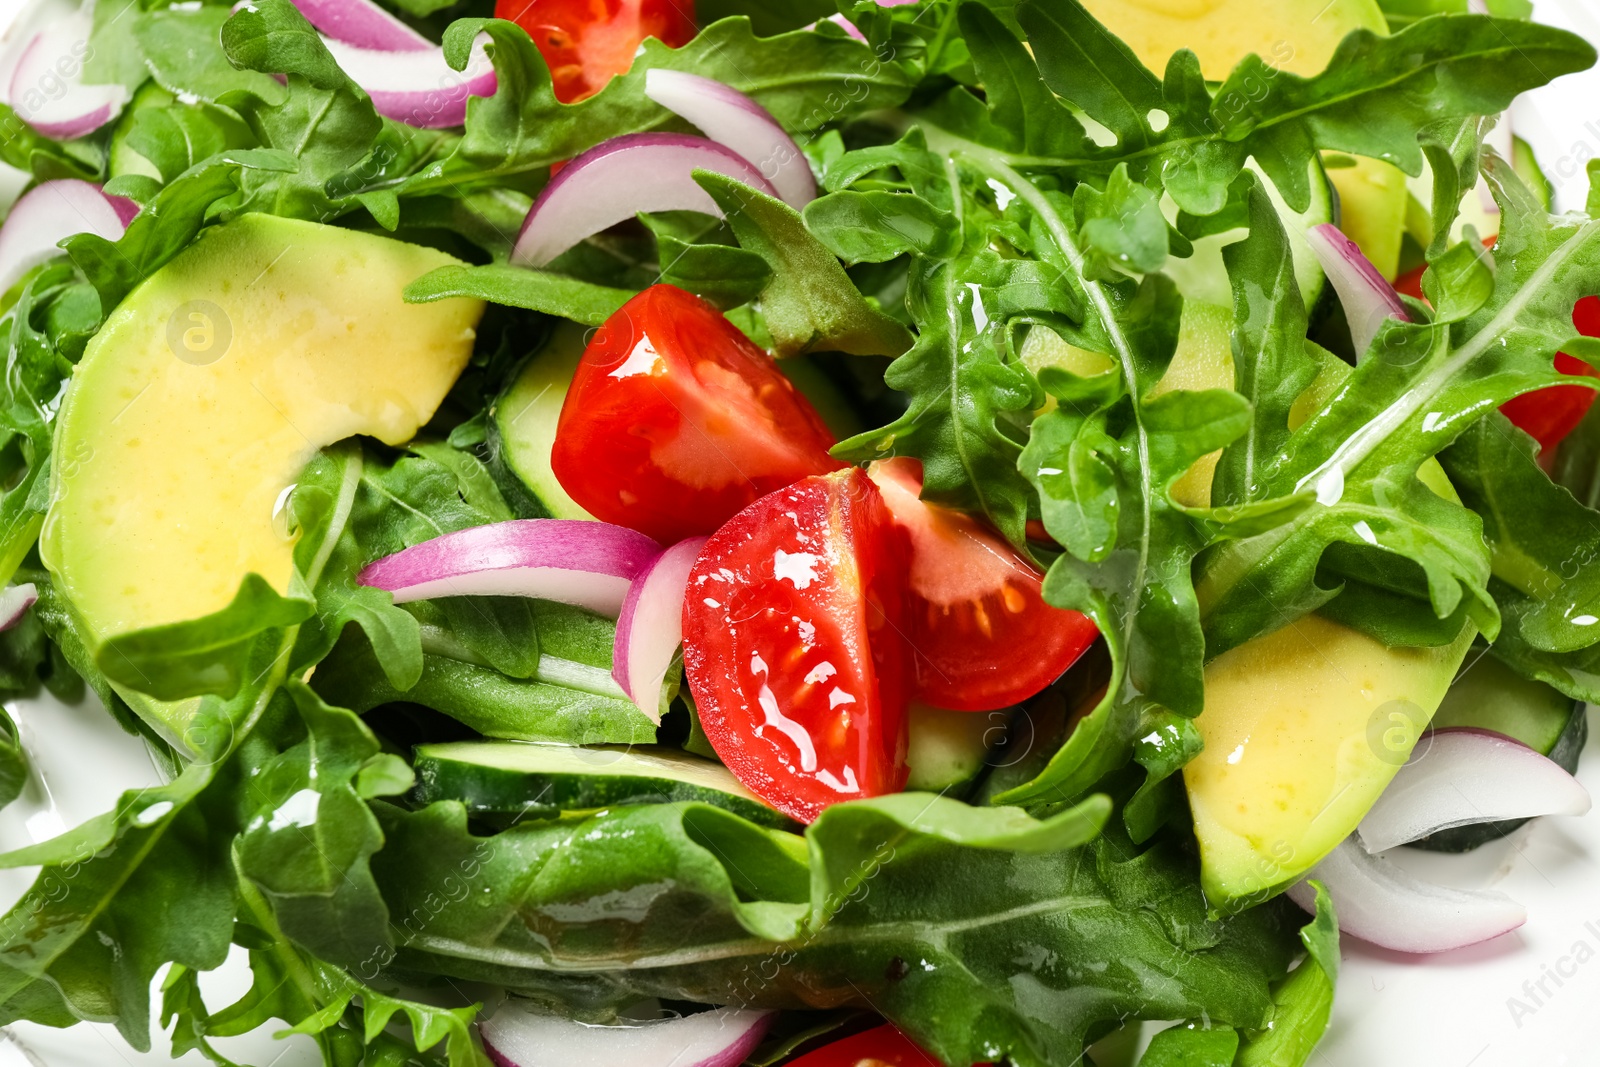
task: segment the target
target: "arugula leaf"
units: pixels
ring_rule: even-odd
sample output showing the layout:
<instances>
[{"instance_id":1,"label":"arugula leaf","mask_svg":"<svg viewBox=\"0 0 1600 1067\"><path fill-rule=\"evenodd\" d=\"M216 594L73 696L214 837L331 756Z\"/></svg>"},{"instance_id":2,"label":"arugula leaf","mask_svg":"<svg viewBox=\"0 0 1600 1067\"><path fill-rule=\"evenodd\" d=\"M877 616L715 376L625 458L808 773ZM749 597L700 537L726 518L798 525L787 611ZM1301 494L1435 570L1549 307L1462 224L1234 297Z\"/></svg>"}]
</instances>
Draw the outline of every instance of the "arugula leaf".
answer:
<instances>
[{"instance_id":1,"label":"arugula leaf","mask_svg":"<svg viewBox=\"0 0 1600 1067\"><path fill-rule=\"evenodd\" d=\"M1339 962L1339 930L1332 900L1322 882L1310 882L1315 891L1315 913L1312 921L1301 928L1299 935L1308 955L1290 975L1274 986L1273 995L1274 1008L1271 1027L1248 1035L1240 1049L1236 1067L1304 1067L1329 1025Z\"/></svg>"},{"instance_id":2,"label":"arugula leaf","mask_svg":"<svg viewBox=\"0 0 1600 1067\"><path fill-rule=\"evenodd\" d=\"M209 694L231 697L238 693L251 669L260 636L301 623L315 614L315 605L307 598L281 595L259 574L247 573L230 605L205 617L120 634L106 640L97 650L96 663L112 683L171 702Z\"/></svg>"},{"instance_id":3,"label":"arugula leaf","mask_svg":"<svg viewBox=\"0 0 1600 1067\"><path fill-rule=\"evenodd\" d=\"M379 809L389 843L372 864L392 913L407 913L448 881L479 902L473 909L447 909L403 933L396 965L469 978L489 977L592 1016L644 995L751 1006L858 1003L882 1012L943 1062L1004 1059L1023 1067L1074 1061L1099 1022L1127 1017L1208 1015L1219 1023L1258 1027L1267 1020L1268 984L1284 973L1290 943L1275 904L1229 920L1208 920L1187 860L1164 846L1137 854L1123 842L1091 839L1110 809L1101 797L1040 823L1011 808L975 808L924 794L903 794L831 807L806 831L804 843L701 804L673 804L620 809L570 823L521 824L486 840L468 834L464 809L448 802L414 813ZM692 931L671 916L696 915Z\"/></svg>"},{"instance_id":4,"label":"arugula leaf","mask_svg":"<svg viewBox=\"0 0 1600 1067\"><path fill-rule=\"evenodd\" d=\"M1192 1024L1174 1026L1156 1033L1139 1062L1139 1067L1233 1067L1240 1040L1238 1031L1228 1027L1214 1028Z\"/></svg>"},{"instance_id":5,"label":"arugula leaf","mask_svg":"<svg viewBox=\"0 0 1600 1067\"><path fill-rule=\"evenodd\" d=\"M169 93L215 104L229 92L246 91L273 104L280 104L286 94L284 88L268 74L255 69L240 69L231 63L221 44L223 27L233 13L225 6L198 6L191 8L174 7L144 12L120 25L117 32L130 35L137 44L150 77Z\"/></svg>"},{"instance_id":6,"label":"arugula leaf","mask_svg":"<svg viewBox=\"0 0 1600 1067\"><path fill-rule=\"evenodd\" d=\"M295 525L304 528L326 525L336 536L319 550L328 552L318 568L321 578L313 592L317 611L299 631L292 661L296 667L311 666L324 658L348 623L358 624L376 649L387 674L402 688L414 685L422 670L420 633L412 616L394 605L392 594L359 583L355 576L373 558L358 531L362 524L355 514L367 465L360 446L344 447L322 452L306 467L289 501ZM296 545L297 565L308 568L317 561L304 559L304 541Z\"/></svg>"},{"instance_id":7,"label":"arugula leaf","mask_svg":"<svg viewBox=\"0 0 1600 1067\"><path fill-rule=\"evenodd\" d=\"M0 581L9 581L37 541L47 506L55 404L76 354L64 350L65 336L50 327L51 310L76 299L83 288L68 265L58 262L41 267L24 282L15 302L0 320L0 335L5 343L4 375L0 385L0 457L4 457L6 490L0 498ZM100 317L98 302L90 291L86 316L97 327ZM83 462L83 456L67 456L64 462ZM35 327L35 318L45 318L46 329ZM73 333L86 322L68 328Z\"/></svg>"},{"instance_id":8,"label":"arugula leaf","mask_svg":"<svg viewBox=\"0 0 1600 1067\"><path fill-rule=\"evenodd\" d=\"M860 462L890 455L911 455L923 461L924 497L950 506L983 513L1014 543L1021 544L1028 511L1028 486L1015 469L1022 447L1021 419L1039 403L1030 375L1010 360L1006 337L1013 320L1034 316L1057 322L1081 310L1081 297L1056 274L1047 285L1035 262L1002 257L988 247L993 233L1003 232L1025 246L1027 236L1004 227L992 207L974 204L964 176L929 152L919 134L913 133L892 148L864 150L844 156L828 172L829 187L838 191L808 206L808 217L824 220L857 204L850 186L889 166L898 171L907 194L927 202L920 215L949 218L954 222L942 255L914 258L907 283L906 304L918 329L914 345L887 369L885 384L907 396L906 412L890 424L846 440L836 447L835 456ZM873 259L897 256L904 248L900 233L886 230L878 235L886 250ZM846 198L842 209L832 207L835 197Z\"/></svg>"},{"instance_id":9,"label":"arugula leaf","mask_svg":"<svg viewBox=\"0 0 1600 1067\"><path fill-rule=\"evenodd\" d=\"M1482 307L1455 322L1387 323L1372 349L1328 403L1291 434L1265 468L1258 499L1310 491L1318 502L1270 533L1230 543L1210 555L1199 587L1207 615L1208 654L1215 655L1325 602L1335 591L1317 586L1317 565L1328 545L1339 545L1346 559L1372 559L1392 568L1398 558L1416 571L1438 620L1450 619L1459 609L1491 640L1501 626L1500 614L1488 590L1491 562L1480 516L1456 503L1448 485L1428 486L1418 479L1422 464L1465 432L1484 412L1515 395L1566 379L1553 371L1553 356L1571 336L1571 308L1600 267L1600 221L1547 216L1503 160L1490 156L1485 172L1502 206L1504 226L1496 248L1493 293Z\"/></svg>"},{"instance_id":10,"label":"arugula leaf","mask_svg":"<svg viewBox=\"0 0 1600 1067\"><path fill-rule=\"evenodd\" d=\"M772 36L801 29L836 13L838 8L831 0L805 0L777 5L756 0L701 0L696 5L695 15L702 23L713 23L726 18L741 16L749 19L754 32L763 36Z\"/></svg>"},{"instance_id":11,"label":"arugula leaf","mask_svg":"<svg viewBox=\"0 0 1600 1067\"><path fill-rule=\"evenodd\" d=\"M1497 412L1491 412L1439 456L1466 503L1483 518L1494 577L1489 586L1501 611L1502 628L1490 651L1526 676L1545 681L1575 699L1600 699L1600 636L1582 623L1600 610L1600 594L1589 562L1600 552L1600 514L1575 498L1565 486L1551 482L1537 463L1537 444ZM1572 450L1563 442L1567 483L1582 491L1588 488L1586 473L1579 475Z\"/></svg>"},{"instance_id":12,"label":"arugula leaf","mask_svg":"<svg viewBox=\"0 0 1600 1067\"><path fill-rule=\"evenodd\" d=\"M419 679L406 689L395 687L364 634L347 634L319 666L312 685L325 700L361 713L394 701L414 703L439 711L484 736L527 741L572 744L647 744L656 741L656 723L643 714L610 678L610 655L568 659L550 652L551 628L562 622L538 620L539 665L529 678L517 678L497 669L442 627L424 628L424 647L438 650L424 653ZM679 682L676 670L668 675L661 709L664 713Z\"/></svg>"},{"instance_id":13,"label":"arugula leaf","mask_svg":"<svg viewBox=\"0 0 1600 1067\"><path fill-rule=\"evenodd\" d=\"M1223 255L1233 292L1234 321L1233 358L1236 387L1251 405L1252 419L1247 431L1224 451L1217 464L1212 483L1212 502L1223 505L1243 503L1258 492L1267 464L1277 455L1290 435L1291 410L1318 375L1318 366L1306 350L1307 312L1300 294L1287 233L1264 187L1251 175L1245 181L1249 237L1224 249Z\"/></svg>"},{"instance_id":14,"label":"arugula leaf","mask_svg":"<svg viewBox=\"0 0 1600 1067\"><path fill-rule=\"evenodd\" d=\"M1001 802L1071 799L1126 762L1141 721L1161 707L1189 718L1200 711L1204 642L1189 573L1193 556L1230 527L1244 533L1284 509L1280 503L1226 514L1181 509L1167 491L1195 460L1239 437L1250 423L1244 399L1230 392L1152 394L1175 350L1181 300L1165 276L1105 282L1083 250L1074 206L993 157L961 154L942 167L912 139L901 144L901 175L947 204L956 205L978 251L952 260L913 263L911 309L921 328L917 346L890 369L889 385L913 393L907 414L897 422L839 446L845 456L897 448L902 438L924 459L926 492L954 488L979 496L980 507L1019 544L1028 501L1017 470L1037 489L1045 527L1068 551L1051 566L1045 589L1050 602L1090 613L1110 644L1117 670L1104 703L1085 719L1040 778L1002 794ZM1057 406L1035 419L1026 447L996 424L999 413L1028 411L1038 405L1026 372L1009 364L994 336L1013 318L1046 317L1085 348L1111 354L1117 371L1087 380L1050 367L1040 377ZM1051 303L1040 304L991 282L1012 301L988 298L981 280L1014 274L1016 260L1000 260L989 248L997 231L1061 278ZM969 167L984 189L1004 189L1009 207L977 207L958 173ZM847 155L839 165L864 176L894 158L878 152L854 164ZM1116 197L1084 204L1086 221L1122 211ZM1143 799L1134 807L1141 837L1152 831ZM989 69L989 53L974 51L980 74ZM948 185L938 193L931 177L943 171ZM970 495L950 502L971 507Z\"/></svg>"},{"instance_id":15,"label":"arugula leaf","mask_svg":"<svg viewBox=\"0 0 1600 1067\"><path fill-rule=\"evenodd\" d=\"M250 785L257 812L239 837L236 848L240 873L251 880L271 905L279 927L288 938L322 960L353 968L390 948L389 914L370 872L369 860L383 845L383 834L359 787L361 770L380 757L380 743L353 713L327 705L302 683L291 679L286 688L305 727L305 739L262 764ZM401 793L412 784L407 772L396 791L391 783L384 788Z\"/></svg>"},{"instance_id":16,"label":"arugula leaf","mask_svg":"<svg viewBox=\"0 0 1600 1067\"><path fill-rule=\"evenodd\" d=\"M213 219L222 203L236 193L245 175L291 173L296 165L293 159L274 149L239 149L215 155L193 166L165 185L129 224L123 236L114 243L92 233L80 233L61 242L71 258L98 291L103 309L114 309L131 290L190 244L205 224Z\"/></svg>"},{"instance_id":17,"label":"arugula leaf","mask_svg":"<svg viewBox=\"0 0 1600 1067\"><path fill-rule=\"evenodd\" d=\"M366 95L338 66L316 32L289 0L263 0L233 14L221 27L221 43L228 60L239 68L261 72L271 89L261 89L256 83L224 93L217 101L235 112L248 124L261 145L292 158L298 166L278 173L248 171L241 177L242 204L239 208L326 222L350 207L329 198L328 184L368 158L385 126ZM270 75L285 75L288 92L282 92Z\"/></svg>"},{"instance_id":18,"label":"arugula leaf","mask_svg":"<svg viewBox=\"0 0 1600 1067\"><path fill-rule=\"evenodd\" d=\"M848 354L898 356L913 343L905 327L869 305L834 256L807 229L800 215L786 204L713 171L695 171L695 178L723 211L741 246L763 258L771 270L771 277L759 296L762 319L774 343L774 355L785 357L817 349L842 351Z\"/></svg>"},{"instance_id":19,"label":"arugula leaf","mask_svg":"<svg viewBox=\"0 0 1600 1067\"><path fill-rule=\"evenodd\" d=\"M70 178L94 180L102 174L105 163L104 147L96 142L82 139L68 142L59 142L38 133L18 116L11 106L0 103L0 161L29 174L37 181Z\"/></svg>"},{"instance_id":20,"label":"arugula leaf","mask_svg":"<svg viewBox=\"0 0 1600 1067\"><path fill-rule=\"evenodd\" d=\"M489 1067L489 1062L472 1037L471 1023L478 1007L446 1008L401 999L368 986L393 955L386 950L369 958L352 971L329 964L296 948L278 927L269 902L248 883L241 885L241 917L235 928L235 941L248 949L254 983L237 1002L211 1013L200 996L195 972L180 966L173 967L164 986L162 1024L174 1027L174 1054L194 1048L216 1063L229 1064L211 1045L209 1039L248 1033L278 1019L300 1021L285 1033L305 1033L315 1039L327 1064L343 1067L364 1063L389 1065L440 1064L428 1051L443 1044L446 1067ZM409 1023L409 1028L388 1029L391 1021Z\"/></svg>"},{"instance_id":21,"label":"arugula leaf","mask_svg":"<svg viewBox=\"0 0 1600 1067\"><path fill-rule=\"evenodd\" d=\"M498 304L559 316L589 326L600 326L636 293L632 291L602 286L553 272L496 264L479 266L447 266L435 269L407 286L403 297L410 303L423 303L463 296L470 296Z\"/></svg>"},{"instance_id":22,"label":"arugula leaf","mask_svg":"<svg viewBox=\"0 0 1600 1067\"><path fill-rule=\"evenodd\" d=\"M34 885L0 922L0 1020L26 1019L62 1027L84 1018L115 1023L125 1040L139 1051L149 1050L149 986L157 970L169 962L201 970L219 967L227 955L238 892L231 851L238 828L236 798L243 767L238 761L225 758L192 763L169 785L124 793L117 808L53 840L1 856L3 867L44 865ZM273 705L271 688L246 692L227 709L243 742Z\"/></svg>"},{"instance_id":23,"label":"arugula leaf","mask_svg":"<svg viewBox=\"0 0 1600 1067\"><path fill-rule=\"evenodd\" d=\"M666 213L644 213L638 217L655 237L660 281L686 290L725 310L748 303L760 295L772 279L774 273L762 256L733 244L703 239L710 236L703 225L688 232ZM684 213L704 219L696 213Z\"/></svg>"},{"instance_id":24,"label":"arugula leaf","mask_svg":"<svg viewBox=\"0 0 1600 1067\"><path fill-rule=\"evenodd\" d=\"M132 115L132 124L125 135L126 145L154 165L164 183L175 181L183 172L212 157L233 150L255 146L255 137L246 125L228 110L217 106L205 104L187 107L174 104L170 106L141 108Z\"/></svg>"},{"instance_id":25,"label":"arugula leaf","mask_svg":"<svg viewBox=\"0 0 1600 1067\"><path fill-rule=\"evenodd\" d=\"M400 196L468 190L491 184L533 192L552 163L573 158L609 137L676 127L677 119L642 93L646 72L654 67L683 70L719 80L752 96L792 133L801 134L903 101L911 85L899 65L879 61L868 47L845 36L801 31L759 38L745 18L727 18L707 26L687 45L674 49L647 38L627 73L617 76L597 95L571 106L556 102L547 66L523 29L503 20L462 19L452 24L444 38L447 59L463 66L478 33L488 33L499 88L493 96L469 101L464 136L449 156L398 183Z\"/></svg>"},{"instance_id":26,"label":"arugula leaf","mask_svg":"<svg viewBox=\"0 0 1600 1067\"><path fill-rule=\"evenodd\" d=\"M1275 69L1256 56L1246 57L1213 93L1191 52L1178 52L1159 79L1075 0L1024 0L1015 9L1047 87L1065 103L1113 132L1116 142L1103 148L1092 141L1069 109L1029 87L1024 95L1004 94L1017 107L993 118L965 88L957 88L916 116L937 151L989 154L1012 167L1107 175L1124 162L1139 181L1163 185L1184 212L1204 216L1223 209L1229 185L1252 155L1295 211L1304 211L1311 195L1306 165L1314 151L1333 150L1384 159L1415 175L1423 162L1418 130L1502 111L1517 93L1594 64L1595 50L1576 35L1522 21L1475 16L1421 21L1387 38L1357 30L1343 41L1322 73L1308 78ZM1023 72L1004 80L1025 85L1028 75L1007 45L1011 68ZM983 32L994 39L1001 22L989 18ZM984 17L963 15L976 28Z\"/></svg>"}]
</instances>

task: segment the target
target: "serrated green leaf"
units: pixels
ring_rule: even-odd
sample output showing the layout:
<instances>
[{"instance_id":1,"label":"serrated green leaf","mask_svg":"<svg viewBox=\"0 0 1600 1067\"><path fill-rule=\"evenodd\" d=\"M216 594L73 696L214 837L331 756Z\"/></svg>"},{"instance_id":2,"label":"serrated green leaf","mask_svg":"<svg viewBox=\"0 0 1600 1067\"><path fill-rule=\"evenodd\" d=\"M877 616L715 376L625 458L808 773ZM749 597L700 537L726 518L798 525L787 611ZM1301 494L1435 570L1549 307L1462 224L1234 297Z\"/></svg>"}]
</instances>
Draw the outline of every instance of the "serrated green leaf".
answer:
<instances>
[{"instance_id":1,"label":"serrated green leaf","mask_svg":"<svg viewBox=\"0 0 1600 1067\"><path fill-rule=\"evenodd\" d=\"M799 213L781 201L711 171L695 171L695 178L722 210L741 246L765 260L772 273L759 298L763 321L774 342L774 355L784 357L814 350L842 351L848 354L898 356L913 343L904 327L868 303L832 254L808 230Z\"/></svg>"}]
</instances>

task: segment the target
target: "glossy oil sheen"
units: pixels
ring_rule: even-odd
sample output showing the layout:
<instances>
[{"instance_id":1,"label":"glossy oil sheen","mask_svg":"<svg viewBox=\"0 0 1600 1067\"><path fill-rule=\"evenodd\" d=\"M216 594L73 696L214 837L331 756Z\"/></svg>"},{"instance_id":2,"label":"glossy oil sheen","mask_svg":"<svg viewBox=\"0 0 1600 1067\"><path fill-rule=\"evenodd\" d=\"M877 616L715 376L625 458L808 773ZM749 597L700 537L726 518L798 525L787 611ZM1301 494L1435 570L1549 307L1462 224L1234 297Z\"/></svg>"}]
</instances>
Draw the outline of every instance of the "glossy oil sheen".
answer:
<instances>
[{"instance_id":1,"label":"glossy oil sheen","mask_svg":"<svg viewBox=\"0 0 1600 1067\"><path fill-rule=\"evenodd\" d=\"M903 541L872 482L857 468L813 477L763 498L731 521L709 541L690 575L684 606L685 669L704 729L720 758L749 789L783 812L808 823L830 803L897 791L906 781L905 668L901 622Z\"/></svg>"}]
</instances>

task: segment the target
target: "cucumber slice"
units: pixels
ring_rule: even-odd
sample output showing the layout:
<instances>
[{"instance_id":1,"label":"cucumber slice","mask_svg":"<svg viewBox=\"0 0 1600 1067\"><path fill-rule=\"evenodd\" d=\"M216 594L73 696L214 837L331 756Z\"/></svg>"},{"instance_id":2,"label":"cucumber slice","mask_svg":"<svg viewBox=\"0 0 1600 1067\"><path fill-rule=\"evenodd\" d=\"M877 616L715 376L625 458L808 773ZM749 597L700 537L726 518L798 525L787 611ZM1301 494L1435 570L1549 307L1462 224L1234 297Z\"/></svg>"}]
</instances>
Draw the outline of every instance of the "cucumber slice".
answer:
<instances>
[{"instance_id":1,"label":"cucumber slice","mask_svg":"<svg viewBox=\"0 0 1600 1067\"><path fill-rule=\"evenodd\" d=\"M1009 713L983 713L951 711L913 704L908 712L907 790L959 793L983 771L992 742L1003 736Z\"/></svg>"},{"instance_id":2,"label":"cucumber slice","mask_svg":"<svg viewBox=\"0 0 1600 1067\"><path fill-rule=\"evenodd\" d=\"M542 349L532 356L492 407L490 422L490 454L524 485L547 517L563 519L590 519L594 518L568 495L552 472L550 459L559 417L576 368L585 348L585 328L570 322L559 323Z\"/></svg>"},{"instance_id":3,"label":"cucumber slice","mask_svg":"<svg viewBox=\"0 0 1600 1067\"><path fill-rule=\"evenodd\" d=\"M471 741L417 746L415 751L416 797L424 804L439 800L459 800L474 814L499 823L525 818L551 818L565 812L584 811L620 805L697 801L715 805L758 824L778 828L790 827L792 822L747 791L724 766L663 747L589 747L497 741Z\"/></svg>"},{"instance_id":4,"label":"cucumber slice","mask_svg":"<svg viewBox=\"0 0 1600 1067\"><path fill-rule=\"evenodd\" d=\"M1304 235L1312 226L1334 222L1335 201L1329 180L1320 160L1313 158L1310 164L1311 203L1304 213L1291 212L1275 187L1251 161L1248 165L1259 177L1278 211L1289 234L1296 274L1307 310L1315 307L1326 286L1325 276ZM1245 238L1248 232L1243 226L1193 240L1194 254L1187 259L1169 258L1163 270L1174 282L1186 300L1232 307L1233 297L1222 255L1222 248ZM1163 199L1163 209L1171 222L1177 219L1177 206L1168 198Z\"/></svg>"},{"instance_id":5,"label":"cucumber slice","mask_svg":"<svg viewBox=\"0 0 1600 1067\"><path fill-rule=\"evenodd\" d=\"M1584 703L1567 697L1546 684L1522 678L1491 655L1481 655L1451 687L1432 722L1433 728L1470 727L1489 730L1509 736L1548 756L1570 773L1574 773L1588 734ZM1444 830L1412 843L1412 847L1444 852L1465 852L1506 836L1529 820L1523 819L1469 825Z\"/></svg>"}]
</instances>

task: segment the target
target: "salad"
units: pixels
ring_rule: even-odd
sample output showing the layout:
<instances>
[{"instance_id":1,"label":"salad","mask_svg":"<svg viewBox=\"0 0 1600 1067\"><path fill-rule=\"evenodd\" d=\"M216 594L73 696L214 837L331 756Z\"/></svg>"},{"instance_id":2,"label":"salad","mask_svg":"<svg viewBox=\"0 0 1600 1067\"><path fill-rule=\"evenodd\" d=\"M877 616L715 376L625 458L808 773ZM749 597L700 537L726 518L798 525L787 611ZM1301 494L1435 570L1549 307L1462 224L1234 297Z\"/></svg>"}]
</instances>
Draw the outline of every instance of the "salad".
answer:
<instances>
[{"instance_id":1,"label":"salad","mask_svg":"<svg viewBox=\"0 0 1600 1067\"><path fill-rule=\"evenodd\" d=\"M1383 855L1400 845L1463 853L1591 803L1574 773L1600 671L1600 192L1568 214L1503 113L1518 94L1595 63L1590 43L1533 21L1519 0L1310 0L856 0L458 0L31 0L0 45L0 153L18 194L1 225L0 686L104 704L107 726L141 738L166 779L84 824L2 856L38 878L0 922L0 1023L112 1023L139 1050L162 1028L175 1050L230 1064L223 1039L269 1027L312 1039L328 1065L818 1067L869 1064L1293 1067L1310 1062L1330 1020L1342 937L1420 956L1492 939L1522 925L1527 909L1500 893L1424 883ZM0 801L28 783L28 753L9 719L0 728ZM232 951L247 954L253 985L227 1005L201 992Z\"/></svg>"}]
</instances>

